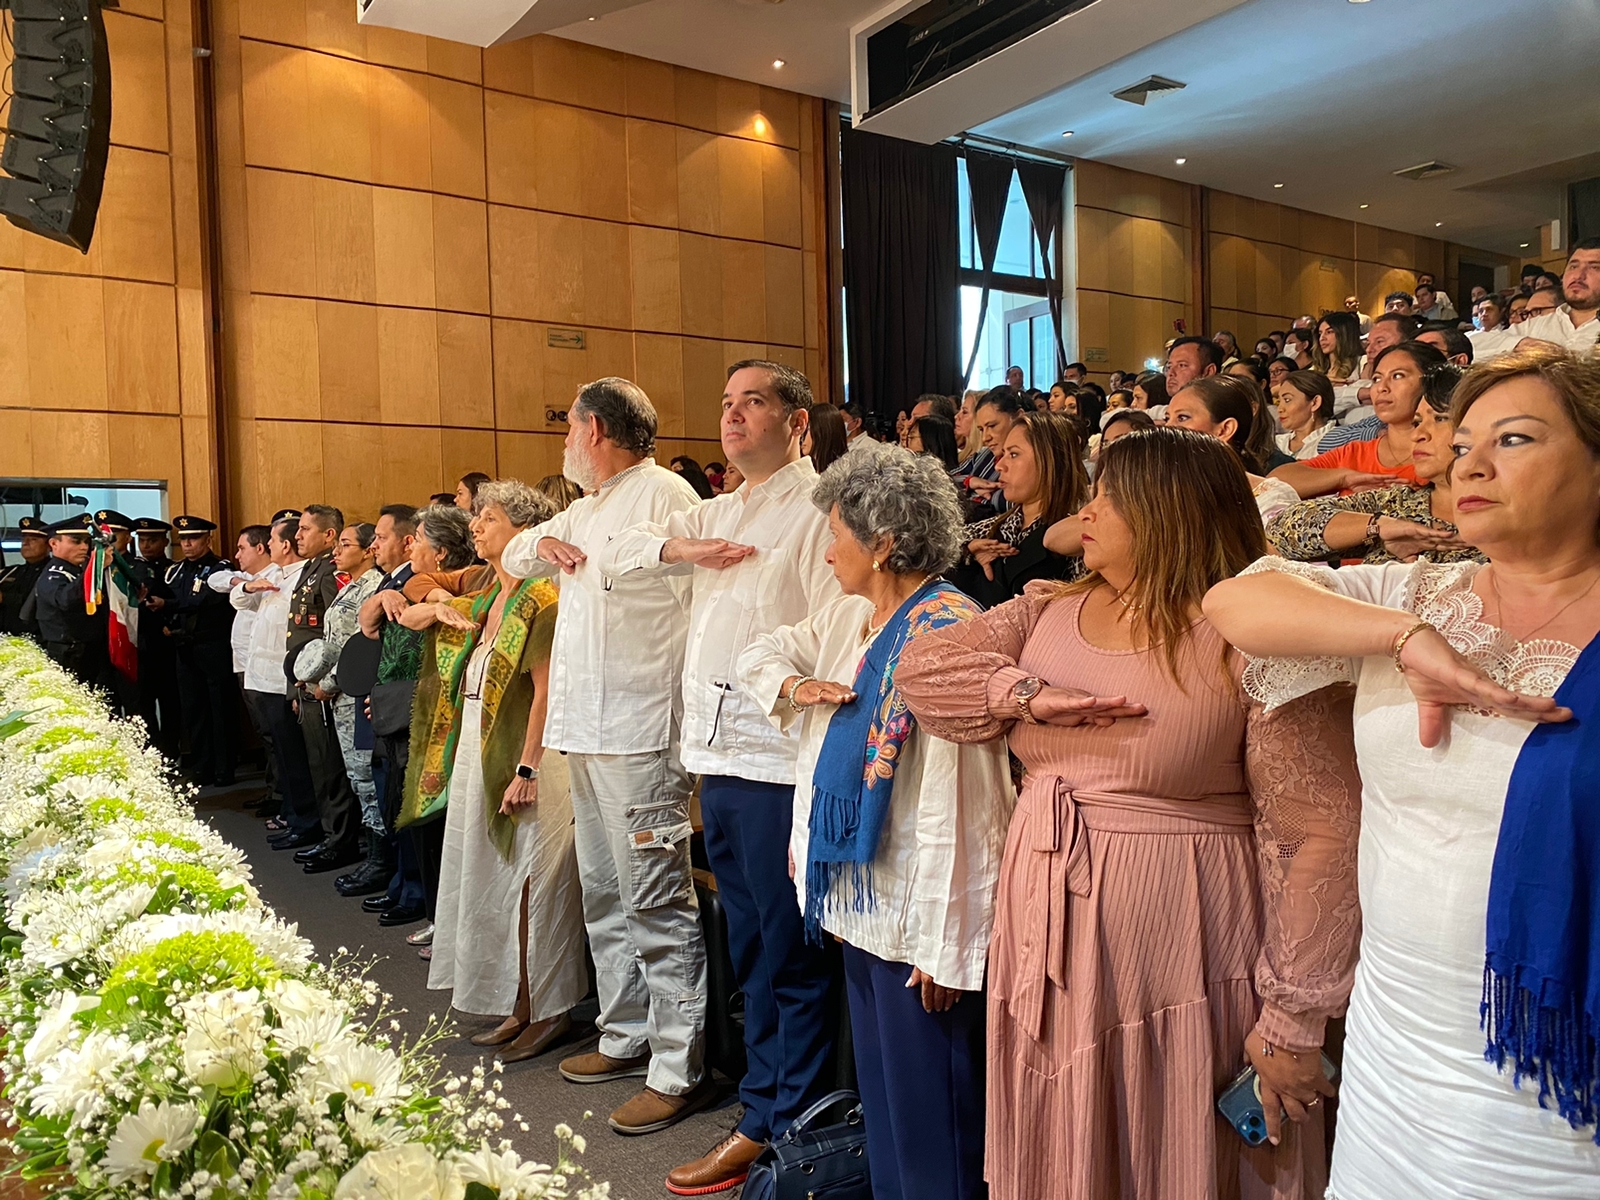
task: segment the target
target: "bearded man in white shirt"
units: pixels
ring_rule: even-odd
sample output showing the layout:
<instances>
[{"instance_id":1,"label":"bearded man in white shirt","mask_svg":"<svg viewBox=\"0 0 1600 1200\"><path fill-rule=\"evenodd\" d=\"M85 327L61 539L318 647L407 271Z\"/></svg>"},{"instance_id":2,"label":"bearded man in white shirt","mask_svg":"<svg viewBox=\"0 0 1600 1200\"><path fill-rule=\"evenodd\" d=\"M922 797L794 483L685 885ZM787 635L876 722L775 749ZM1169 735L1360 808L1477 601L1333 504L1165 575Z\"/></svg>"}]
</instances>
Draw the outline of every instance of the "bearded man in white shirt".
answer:
<instances>
[{"instance_id":1,"label":"bearded man in white shirt","mask_svg":"<svg viewBox=\"0 0 1600 1200\"><path fill-rule=\"evenodd\" d=\"M765 359L734 363L722 399L721 440L725 456L746 478L738 489L656 523L643 524L616 537L598 557L601 572L618 579L676 574L692 585L688 646L683 671L683 765L700 776L706 850L726 915L731 957L744 1000L747 1070L739 1088L745 1111L738 1127L705 1155L670 1172L665 1186L676 1195L703 1195L737 1186L761 1150L828 1090L823 1074L832 1048L826 1004L833 973L822 949L808 944L787 866L799 738L775 730L763 705L740 685L735 664L753 639L802 620L838 596L838 585L825 556L832 540L826 517L811 501L818 474L800 449L813 396L803 374Z\"/></svg>"},{"instance_id":2,"label":"bearded man in white shirt","mask_svg":"<svg viewBox=\"0 0 1600 1200\"><path fill-rule=\"evenodd\" d=\"M501 557L505 570L516 577L560 575L560 600L552 650L544 747L567 755L585 921L596 968L602 1038L597 1051L562 1061L562 1076L580 1085L644 1076L648 1085L608 1118L617 1132L640 1135L666 1128L708 1103L714 1094L702 1064L707 987L705 950L690 865L690 777L679 762L680 679L688 627L689 579L674 575L608 575L595 560L614 537L643 523L663 523L701 502L681 476L654 463L657 415L644 391L626 379L606 378L581 387L569 411L563 473L587 493L566 510L513 538Z\"/></svg>"},{"instance_id":3,"label":"bearded man in white shirt","mask_svg":"<svg viewBox=\"0 0 1600 1200\"><path fill-rule=\"evenodd\" d=\"M1475 362L1483 362L1509 351L1556 348L1575 355L1592 355L1600 343L1600 274L1600 238L1588 238L1574 244L1562 281L1563 302L1552 312L1530 318L1509 328L1484 331L1473 336Z\"/></svg>"}]
</instances>

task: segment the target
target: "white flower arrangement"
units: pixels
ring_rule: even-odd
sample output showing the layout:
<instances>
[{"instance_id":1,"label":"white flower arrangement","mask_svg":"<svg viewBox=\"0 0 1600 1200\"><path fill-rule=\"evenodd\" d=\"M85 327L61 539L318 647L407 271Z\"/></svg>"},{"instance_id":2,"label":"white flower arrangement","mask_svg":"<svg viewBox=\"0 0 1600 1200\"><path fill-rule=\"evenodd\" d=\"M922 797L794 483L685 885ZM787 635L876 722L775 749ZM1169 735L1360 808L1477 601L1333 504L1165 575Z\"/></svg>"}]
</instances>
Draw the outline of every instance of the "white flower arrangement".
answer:
<instances>
[{"instance_id":1,"label":"white flower arrangement","mask_svg":"<svg viewBox=\"0 0 1600 1200\"><path fill-rule=\"evenodd\" d=\"M111 718L99 698L54 666L30 641L0 637L0 1070L6 1085L0 1113L17 1130L5 1146L21 1174L57 1196L101 1200L598 1200L610 1193L574 1163L584 1139L558 1125L554 1166L523 1160L505 1137L509 1125L529 1130L501 1094L501 1081L479 1065L466 1076L444 1075L434 1048L449 1031L437 1022L409 1043L398 1037L386 997L344 956L324 968L294 926L277 919L254 888L245 856L196 819L139 725Z\"/></svg>"}]
</instances>

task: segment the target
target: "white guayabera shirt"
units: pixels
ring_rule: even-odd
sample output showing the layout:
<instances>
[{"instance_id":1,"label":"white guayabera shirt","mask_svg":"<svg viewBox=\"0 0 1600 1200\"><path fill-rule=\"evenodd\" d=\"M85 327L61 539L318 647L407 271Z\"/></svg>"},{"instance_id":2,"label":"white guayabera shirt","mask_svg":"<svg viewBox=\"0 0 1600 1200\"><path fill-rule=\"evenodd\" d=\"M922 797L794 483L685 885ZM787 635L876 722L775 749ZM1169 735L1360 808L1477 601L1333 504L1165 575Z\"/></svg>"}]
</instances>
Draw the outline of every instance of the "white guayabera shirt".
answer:
<instances>
[{"instance_id":1,"label":"white guayabera shirt","mask_svg":"<svg viewBox=\"0 0 1600 1200\"><path fill-rule=\"evenodd\" d=\"M1523 338L1533 338L1554 343L1576 356L1592 355L1600 343L1600 316L1578 326L1572 322L1570 305L1563 304L1553 312L1542 314L1511 327L1477 332L1468 335L1473 345L1474 362L1483 362L1513 350Z\"/></svg>"},{"instance_id":2,"label":"white guayabera shirt","mask_svg":"<svg viewBox=\"0 0 1600 1200\"><path fill-rule=\"evenodd\" d=\"M689 580L681 576L634 573L616 578L603 572L597 560L610 541L621 533L645 522L660 523L699 504L699 497L681 477L648 458L612 477L549 521L516 535L503 553L501 566L515 578L556 577L561 590L551 661L548 716L543 740L546 749L583 754L637 754L667 749L675 713L688 624ZM538 542L547 536L578 546L587 557L570 576L537 557Z\"/></svg>"},{"instance_id":3,"label":"white guayabera shirt","mask_svg":"<svg viewBox=\"0 0 1600 1200\"><path fill-rule=\"evenodd\" d=\"M245 593L243 580L230 590L230 600L236 610L255 612L245 667L244 689L287 697L288 685L284 671L290 597L307 560L299 560L286 568L272 564L257 577L272 581L279 590Z\"/></svg>"},{"instance_id":4,"label":"white guayabera shirt","mask_svg":"<svg viewBox=\"0 0 1600 1200\"><path fill-rule=\"evenodd\" d=\"M825 555L831 541L827 518L810 500L819 476L808 458L787 464L759 486L750 483L658 522L640 525L617 536L600 556L601 571L618 579L674 575L691 580L692 592L686 655L683 665L681 762L685 769L700 774L725 775L777 784L794 784L798 735L772 726L765 708L738 682L737 659L754 638L800 621L841 594ZM673 537L726 540L756 547L758 553L729 567L718 569L660 562L664 542Z\"/></svg>"}]
</instances>

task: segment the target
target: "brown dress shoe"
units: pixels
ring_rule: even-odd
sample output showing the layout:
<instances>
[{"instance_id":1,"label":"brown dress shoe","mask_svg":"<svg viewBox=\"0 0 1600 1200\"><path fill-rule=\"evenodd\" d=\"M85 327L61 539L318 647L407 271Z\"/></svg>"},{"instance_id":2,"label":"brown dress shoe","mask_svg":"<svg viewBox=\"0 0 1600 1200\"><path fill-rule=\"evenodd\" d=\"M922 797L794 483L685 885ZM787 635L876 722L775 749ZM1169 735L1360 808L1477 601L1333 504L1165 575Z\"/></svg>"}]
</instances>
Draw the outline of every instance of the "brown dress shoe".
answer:
<instances>
[{"instance_id":1,"label":"brown dress shoe","mask_svg":"<svg viewBox=\"0 0 1600 1200\"><path fill-rule=\"evenodd\" d=\"M561 1075L569 1081L578 1084L597 1084L632 1077L643 1077L647 1075L650 1059L649 1053L627 1059L616 1059L597 1051L570 1057L558 1064Z\"/></svg>"},{"instance_id":2,"label":"brown dress shoe","mask_svg":"<svg viewBox=\"0 0 1600 1200\"><path fill-rule=\"evenodd\" d=\"M666 1190L675 1195L686 1196L708 1195L731 1189L745 1181L751 1166L764 1149L764 1144L756 1142L735 1130L703 1156L670 1172L665 1181Z\"/></svg>"},{"instance_id":3,"label":"brown dress shoe","mask_svg":"<svg viewBox=\"0 0 1600 1200\"><path fill-rule=\"evenodd\" d=\"M509 1018L500 1024L470 1037L470 1044L480 1047L497 1047L514 1041L527 1027L525 1023Z\"/></svg>"},{"instance_id":4,"label":"brown dress shoe","mask_svg":"<svg viewBox=\"0 0 1600 1200\"><path fill-rule=\"evenodd\" d=\"M707 1105L714 1097L714 1088L709 1079L704 1079L698 1086L681 1095L667 1095L646 1087L632 1099L614 1111L608 1119L613 1130L624 1135L642 1135L664 1130Z\"/></svg>"},{"instance_id":5,"label":"brown dress shoe","mask_svg":"<svg viewBox=\"0 0 1600 1200\"><path fill-rule=\"evenodd\" d=\"M561 1013L523 1027L518 1036L501 1050L496 1057L501 1063L510 1064L520 1062L536 1057L546 1051L556 1040L570 1031L571 1025L569 1014Z\"/></svg>"}]
</instances>

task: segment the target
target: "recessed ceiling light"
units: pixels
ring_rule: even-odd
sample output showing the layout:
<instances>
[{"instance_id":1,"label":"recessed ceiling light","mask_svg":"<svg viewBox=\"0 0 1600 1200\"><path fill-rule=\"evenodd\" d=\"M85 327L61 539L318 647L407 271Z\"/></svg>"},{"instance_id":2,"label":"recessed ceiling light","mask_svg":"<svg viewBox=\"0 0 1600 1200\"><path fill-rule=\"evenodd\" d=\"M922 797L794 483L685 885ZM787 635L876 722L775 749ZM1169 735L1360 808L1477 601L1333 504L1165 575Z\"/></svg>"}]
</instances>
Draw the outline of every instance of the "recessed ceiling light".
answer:
<instances>
[{"instance_id":1,"label":"recessed ceiling light","mask_svg":"<svg viewBox=\"0 0 1600 1200\"><path fill-rule=\"evenodd\" d=\"M786 65L786 61L782 59L774 59L772 65L775 69L781 69Z\"/></svg>"},{"instance_id":2,"label":"recessed ceiling light","mask_svg":"<svg viewBox=\"0 0 1600 1200\"><path fill-rule=\"evenodd\" d=\"M1349 0L1350 3L1367 3L1369 0Z\"/></svg>"},{"instance_id":3,"label":"recessed ceiling light","mask_svg":"<svg viewBox=\"0 0 1600 1200\"><path fill-rule=\"evenodd\" d=\"M1281 189L1285 186L1284 183L1278 182L1273 185L1275 189Z\"/></svg>"},{"instance_id":4,"label":"recessed ceiling light","mask_svg":"<svg viewBox=\"0 0 1600 1200\"><path fill-rule=\"evenodd\" d=\"M1174 160L1176 165L1182 166L1187 163L1187 159L1183 157L1179 157Z\"/></svg>"},{"instance_id":5,"label":"recessed ceiling light","mask_svg":"<svg viewBox=\"0 0 1600 1200\"><path fill-rule=\"evenodd\" d=\"M1530 248L1530 243L1521 243L1518 248Z\"/></svg>"},{"instance_id":6,"label":"recessed ceiling light","mask_svg":"<svg viewBox=\"0 0 1600 1200\"><path fill-rule=\"evenodd\" d=\"M1069 138L1075 135L1073 130L1068 130L1063 132L1061 136L1064 138Z\"/></svg>"},{"instance_id":7,"label":"recessed ceiling light","mask_svg":"<svg viewBox=\"0 0 1600 1200\"><path fill-rule=\"evenodd\" d=\"M1371 206L1367 203L1359 204L1359 208L1363 210L1367 209Z\"/></svg>"},{"instance_id":8,"label":"recessed ceiling light","mask_svg":"<svg viewBox=\"0 0 1600 1200\"><path fill-rule=\"evenodd\" d=\"M1444 222L1436 222L1435 225L1436 228L1442 227L1443 223Z\"/></svg>"}]
</instances>

